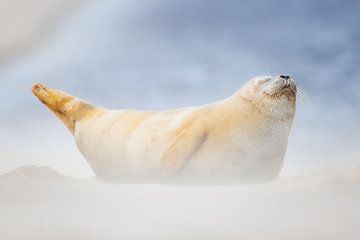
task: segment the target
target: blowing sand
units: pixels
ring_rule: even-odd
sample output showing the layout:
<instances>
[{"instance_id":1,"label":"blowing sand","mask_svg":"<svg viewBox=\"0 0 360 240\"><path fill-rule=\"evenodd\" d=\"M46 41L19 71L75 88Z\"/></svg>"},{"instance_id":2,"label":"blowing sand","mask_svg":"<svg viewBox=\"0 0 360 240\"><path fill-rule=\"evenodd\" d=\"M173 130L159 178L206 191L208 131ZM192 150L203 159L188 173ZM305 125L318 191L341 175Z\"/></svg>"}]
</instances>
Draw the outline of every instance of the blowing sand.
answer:
<instances>
[{"instance_id":1,"label":"blowing sand","mask_svg":"<svg viewBox=\"0 0 360 240\"><path fill-rule=\"evenodd\" d=\"M68 178L46 167L29 166L21 168L0 177L0 239L44 239L48 240L55 239L318 239L360 239L359 221L360 217L360 173L359 169L344 171L329 171L296 178L286 178L264 184L233 186L181 186L144 184L140 185L120 185L100 183L93 179L79 180Z\"/></svg>"}]
</instances>

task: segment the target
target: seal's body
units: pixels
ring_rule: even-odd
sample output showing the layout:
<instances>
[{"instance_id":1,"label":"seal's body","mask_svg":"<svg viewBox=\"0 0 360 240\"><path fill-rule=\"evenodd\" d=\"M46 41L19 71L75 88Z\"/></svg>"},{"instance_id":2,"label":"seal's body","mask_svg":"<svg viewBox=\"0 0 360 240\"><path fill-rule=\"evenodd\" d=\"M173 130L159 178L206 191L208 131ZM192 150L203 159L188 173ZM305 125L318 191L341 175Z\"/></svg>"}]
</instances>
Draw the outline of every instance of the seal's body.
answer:
<instances>
[{"instance_id":1,"label":"seal's body","mask_svg":"<svg viewBox=\"0 0 360 240\"><path fill-rule=\"evenodd\" d=\"M136 180L140 181L170 179L179 179L216 181L227 180L264 180L276 178L281 169L295 112L296 88L294 81L285 76L278 77L257 77L251 80L234 95L222 101L198 107L191 107L167 111L155 112L131 110L112 110L96 107L60 91L49 89L41 84L34 84L33 89L34 94L60 118L74 135L78 147L98 176L105 179Z\"/></svg>"}]
</instances>

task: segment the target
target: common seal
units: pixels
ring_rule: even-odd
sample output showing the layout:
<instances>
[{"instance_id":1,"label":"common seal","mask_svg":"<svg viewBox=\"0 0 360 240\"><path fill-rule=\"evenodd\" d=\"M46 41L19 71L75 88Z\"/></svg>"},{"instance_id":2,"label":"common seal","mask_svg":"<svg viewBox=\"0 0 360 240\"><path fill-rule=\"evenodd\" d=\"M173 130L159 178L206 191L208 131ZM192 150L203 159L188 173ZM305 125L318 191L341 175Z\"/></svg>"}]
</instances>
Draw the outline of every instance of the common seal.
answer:
<instances>
[{"instance_id":1,"label":"common seal","mask_svg":"<svg viewBox=\"0 0 360 240\"><path fill-rule=\"evenodd\" d=\"M230 180L267 180L276 178L281 170L287 146L289 133L292 126L295 113L297 88L294 80L287 76L280 75L275 77L267 76L259 76L250 80L232 96L220 101L197 107L189 107L165 111L111 110L95 106L59 90L48 88L40 83L32 85L32 91L66 126L74 136L77 146L88 162L97 176L103 179L141 181L172 179L188 179L213 181Z\"/></svg>"}]
</instances>

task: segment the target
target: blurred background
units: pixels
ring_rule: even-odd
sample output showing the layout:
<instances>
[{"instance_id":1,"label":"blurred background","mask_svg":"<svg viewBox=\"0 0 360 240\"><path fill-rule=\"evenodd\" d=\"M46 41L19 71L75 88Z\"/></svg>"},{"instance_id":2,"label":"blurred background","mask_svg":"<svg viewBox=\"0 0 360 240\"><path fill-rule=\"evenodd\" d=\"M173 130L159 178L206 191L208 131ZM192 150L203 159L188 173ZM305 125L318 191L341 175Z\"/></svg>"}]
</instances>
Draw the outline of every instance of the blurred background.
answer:
<instances>
[{"instance_id":1,"label":"blurred background","mask_svg":"<svg viewBox=\"0 0 360 240\"><path fill-rule=\"evenodd\" d=\"M69 176L80 177L93 176L92 171L77 149L70 133L30 92L31 84L40 81L49 86L61 89L95 104L111 108L136 108L158 110L203 104L229 96L254 75L291 75L307 93L311 102L312 112L299 102L297 114L290 140L282 176L299 175L326 168L350 168L360 166L360 2L356 0L300 1L272 0L255 1L245 0L230 1L206 0L155 0L151 1L109 0L97 1L81 0L0 0L0 174L24 165L39 165L48 166Z\"/></svg>"}]
</instances>

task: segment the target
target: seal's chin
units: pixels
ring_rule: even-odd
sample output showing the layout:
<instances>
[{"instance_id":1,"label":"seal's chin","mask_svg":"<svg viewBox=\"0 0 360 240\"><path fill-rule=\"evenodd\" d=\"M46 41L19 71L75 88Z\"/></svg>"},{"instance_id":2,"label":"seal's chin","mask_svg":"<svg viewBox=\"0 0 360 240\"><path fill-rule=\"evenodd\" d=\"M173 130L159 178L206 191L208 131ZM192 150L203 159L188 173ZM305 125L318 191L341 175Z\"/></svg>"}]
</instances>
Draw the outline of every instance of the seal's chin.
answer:
<instances>
[{"instance_id":1,"label":"seal's chin","mask_svg":"<svg viewBox=\"0 0 360 240\"><path fill-rule=\"evenodd\" d=\"M288 97L295 97L297 92L297 90L296 85L294 86L283 86L278 92L279 95L284 95Z\"/></svg>"}]
</instances>

